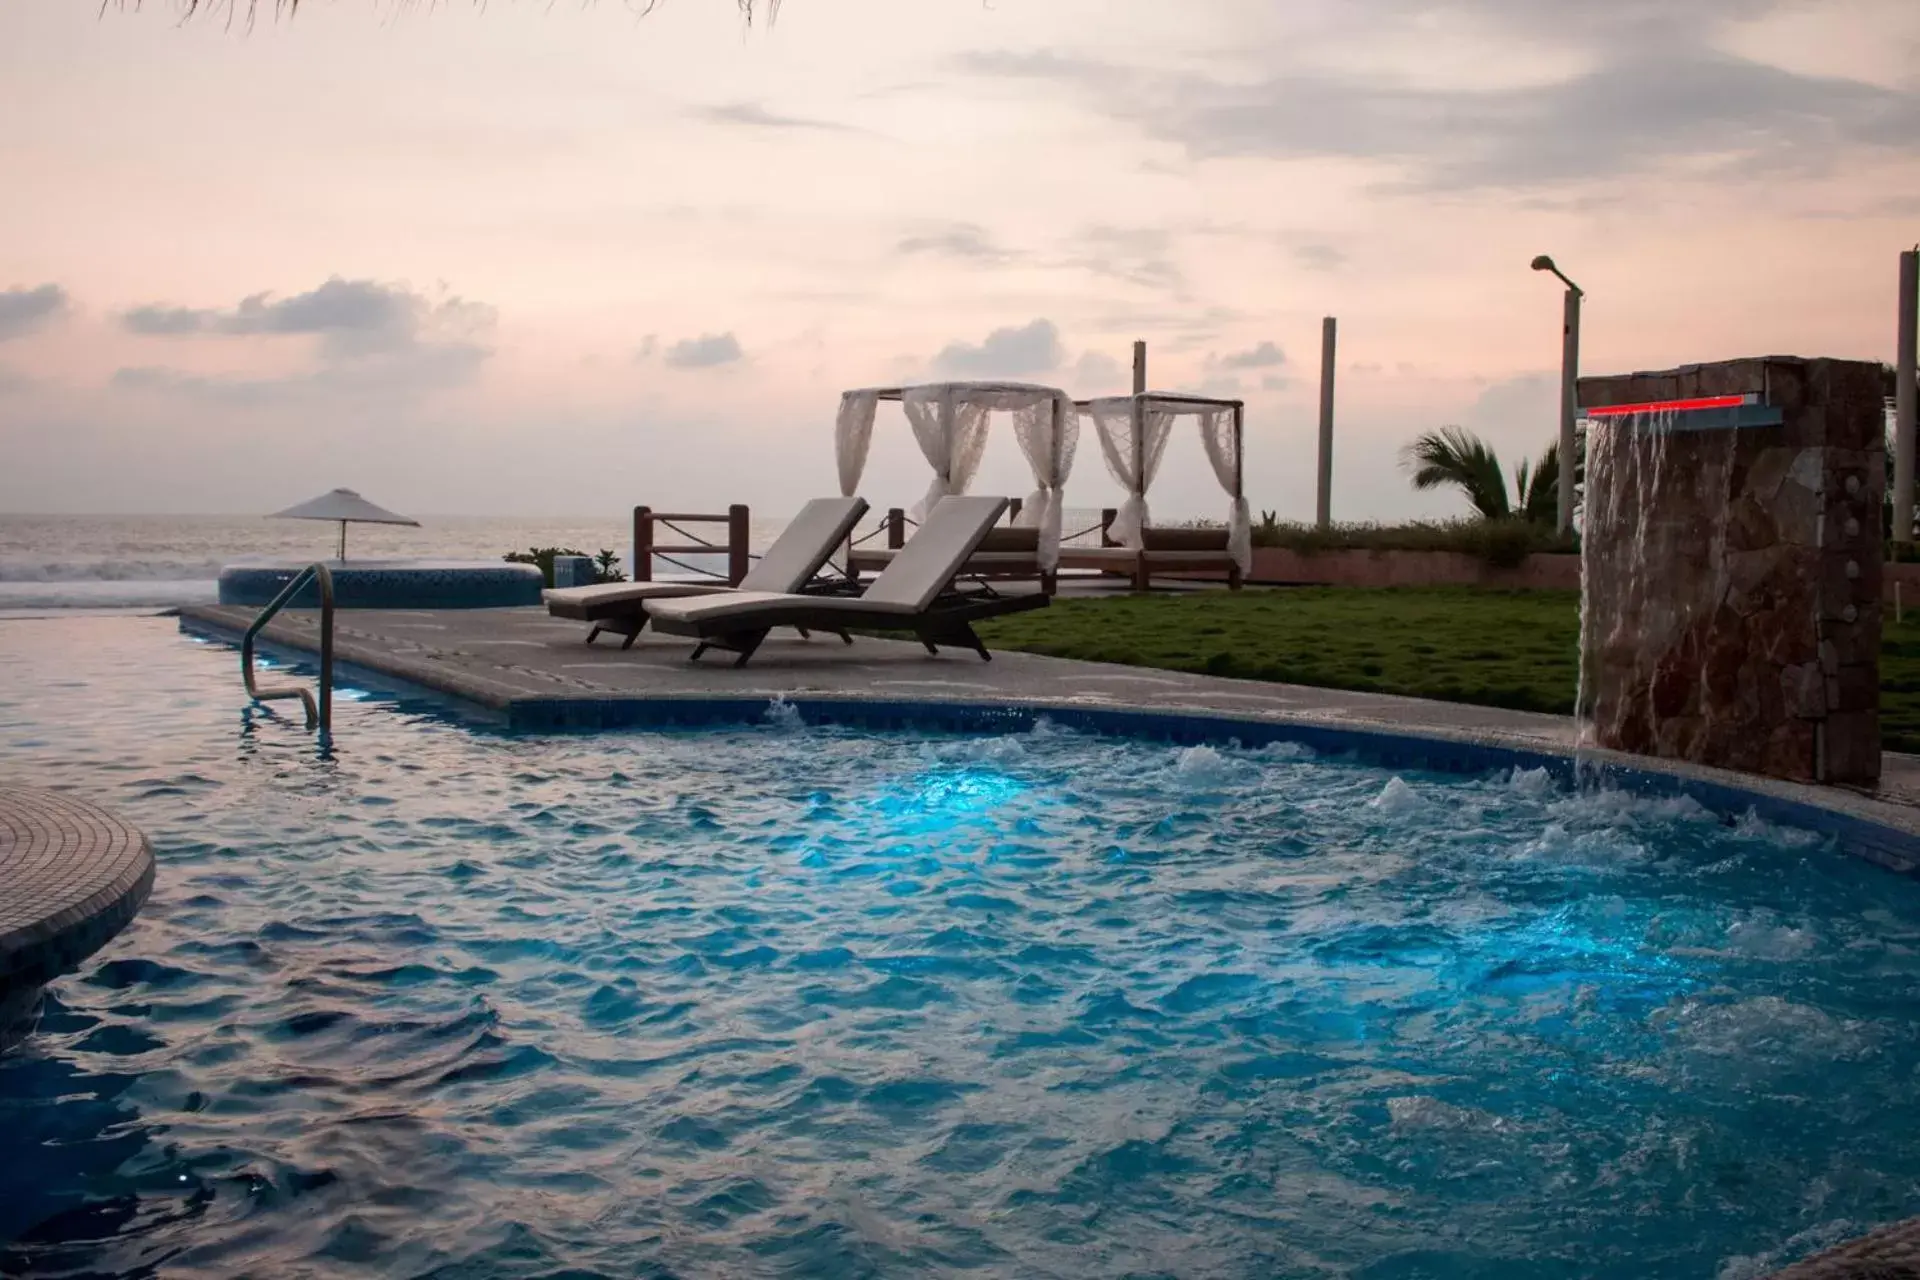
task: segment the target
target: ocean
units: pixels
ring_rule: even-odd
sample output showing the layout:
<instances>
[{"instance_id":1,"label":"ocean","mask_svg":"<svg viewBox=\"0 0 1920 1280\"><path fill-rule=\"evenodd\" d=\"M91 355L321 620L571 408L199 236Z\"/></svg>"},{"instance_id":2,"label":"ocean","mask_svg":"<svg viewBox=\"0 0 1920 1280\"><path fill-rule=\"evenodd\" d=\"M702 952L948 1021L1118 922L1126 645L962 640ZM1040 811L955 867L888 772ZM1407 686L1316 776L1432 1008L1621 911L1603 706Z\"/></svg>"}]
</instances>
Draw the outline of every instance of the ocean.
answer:
<instances>
[{"instance_id":1,"label":"ocean","mask_svg":"<svg viewBox=\"0 0 1920 1280\"><path fill-rule=\"evenodd\" d=\"M336 552L337 524L246 516L125 516L0 514L0 612L61 609L155 609L215 601L218 573L228 564L294 559L331 559ZM354 525L348 531L349 559L419 558L489 560L534 546L574 547L591 555L608 548L620 556L623 572L630 556L631 516L624 512L601 517L421 517L421 527ZM755 552L766 547L785 525L784 517L753 519L750 537ZM1070 534L1098 521L1098 512L1067 510L1065 526ZM691 526L704 536L720 536L723 526ZM657 563L655 577L676 576L675 567Z\"/></svg>"}]
</instances>

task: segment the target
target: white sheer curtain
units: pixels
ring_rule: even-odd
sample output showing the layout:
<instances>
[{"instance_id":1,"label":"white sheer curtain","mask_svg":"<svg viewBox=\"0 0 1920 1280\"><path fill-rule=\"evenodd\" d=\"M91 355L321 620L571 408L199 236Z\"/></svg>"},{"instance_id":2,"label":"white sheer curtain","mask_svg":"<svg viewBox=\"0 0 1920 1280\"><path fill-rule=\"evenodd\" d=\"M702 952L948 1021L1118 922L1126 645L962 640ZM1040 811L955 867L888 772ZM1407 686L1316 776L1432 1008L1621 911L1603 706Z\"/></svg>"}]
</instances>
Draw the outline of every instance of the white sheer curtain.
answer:
<instances>
[{"instance_id":1,"label":"white sheer curtain","mask_svg":"<svg viewBox=\"0 0 1920 1280\"><path fill-rule=\"evenodd\" d=\"M841 495L845 497L855 497L867 461L878 402L877 393L869 389L843 392L835 426L835 451Z\"/></svg>"},{"instance_id":2,"label":"white sheer curtain","mask_svg":"<svg viewBox=\"0 0 1920 1280\"><path fill-rule=\"evenodd\" d=\"M1088 411L1094 419L1108 471L1129 492L1110 531L1121 544L1139 550L1143 545L1142 531L1148 526L1150 515L1146 496L1162 460L1175 415L1167 409L1156 406L1150 397L1111 397L1090 402ZM1137 469L1135 446L1137 408L1140 440Z\"/></svg>"},{"instance_id":3,"label":"white sheer curtain","mask_svg":"<svg viewBox=\"0 0 1920 1280\"><path fill-rule=\"evenodd\" d=\"M1079 433L1079 413L1065 393L1050 393L1041 398L1032 398L1013 407L1015 435L1030 467L1036 488L1023 505L1019 523L1039 528L1037 559L1043 571L1050 572L1057 566L1062 529L1063 488L1072 470Z\"/></svg>"},{"instance_id":4,"label":"white sheer curtain","mask_svg":"<svg viewBox=\"0 0 1920 1280\"><path fill-rule=\"evenodd\" d=\"M964 494L979 466L985 447L989 404L958 398L952 384L938 384L908 389L902 397L902 405L918 445L935 473L926 496L913 510L914 519L923 521L936 503L945 496Z\"/></svg>"},{"instance_id":5,"label":"white sheer curtain","mask_svg":"<svg viewBox=\"0 0 1920 1280\"><path fill-rule=\"evenodd\" d=\"M1235 411L1228 406L1201 412L1197 416L1205 452L1216 478L1231 500L1229 519L1229 553L1243 574L1250 573L1252 565L1250 512L1240 484L1239 469L1240 442L1235 429Z\"/></svg>"}]
</instances>

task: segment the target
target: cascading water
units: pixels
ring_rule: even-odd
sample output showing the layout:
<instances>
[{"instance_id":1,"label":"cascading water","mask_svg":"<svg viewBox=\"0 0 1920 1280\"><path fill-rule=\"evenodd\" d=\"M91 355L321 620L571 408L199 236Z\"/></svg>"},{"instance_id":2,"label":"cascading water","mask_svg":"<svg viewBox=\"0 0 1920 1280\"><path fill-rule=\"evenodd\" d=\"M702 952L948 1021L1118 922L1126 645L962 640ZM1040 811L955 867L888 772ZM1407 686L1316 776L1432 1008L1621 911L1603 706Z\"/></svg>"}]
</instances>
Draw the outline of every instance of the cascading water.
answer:
<instances>
[{"instance_id":1,"label":"cascading water","mask_svg":"<svg viewBox=\"0 0 1920 1280\"><path fill-rule=\"evenodd\" d=\"M1869 782L1878 776L1879 502L1883 450L1877 370L1864 363L1771 358L1582 381L1583 401L1590 405L1582 534L1582 594L1577 763L1588 774L1595 748L1679 759L1803 780Z\"/></svg>"}]
</instances>

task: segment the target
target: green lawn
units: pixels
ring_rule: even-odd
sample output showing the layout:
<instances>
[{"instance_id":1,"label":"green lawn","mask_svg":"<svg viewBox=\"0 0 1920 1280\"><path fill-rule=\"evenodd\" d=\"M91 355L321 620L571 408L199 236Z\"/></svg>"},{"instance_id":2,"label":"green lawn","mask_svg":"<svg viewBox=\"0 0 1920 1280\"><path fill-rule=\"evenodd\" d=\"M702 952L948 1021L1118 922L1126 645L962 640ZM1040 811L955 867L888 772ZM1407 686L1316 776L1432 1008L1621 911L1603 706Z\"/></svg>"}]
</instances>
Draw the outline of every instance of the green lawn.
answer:
<instances>
[{"instance_id":1,"label":"green lawn","mask_svg":"<svg viewBox=\"0 0 1920 1280\"><path fill-rule=\"evenodd\" d=\"M1083 659L1342 689L1383 692L1533 711L1571 713L1577 678L1578 595L1572 592L1516 592L1453 588L1324 588L1058 600L1047 610L1015 615L980 627L990 646ZM1920 752L1920 614L1898 626L1888 617L1882 655L1883 723L1887 748Z\"/></svg>"}]
</instances>

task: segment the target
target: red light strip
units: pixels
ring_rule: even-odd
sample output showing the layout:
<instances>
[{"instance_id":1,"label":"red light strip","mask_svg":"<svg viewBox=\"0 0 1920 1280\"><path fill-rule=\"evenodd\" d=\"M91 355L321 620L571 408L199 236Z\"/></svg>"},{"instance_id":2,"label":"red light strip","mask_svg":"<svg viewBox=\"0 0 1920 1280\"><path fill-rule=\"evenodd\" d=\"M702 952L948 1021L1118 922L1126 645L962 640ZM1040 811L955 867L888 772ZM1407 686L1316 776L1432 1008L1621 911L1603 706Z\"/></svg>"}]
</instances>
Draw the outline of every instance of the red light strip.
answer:
<instances>
[{"instance_id":1,"label":"red light strip","mask_svg":"<svg viewBox=\"0 0 1920 1280\"><path fill-rule=\"evenodd\" d=\"M1732 408L1737 408L1756 403L1759 397L1743 395L1722 396L1587 408L1582 411L1587 417L1594 418Z\"/></svg>"}]
</instances>

